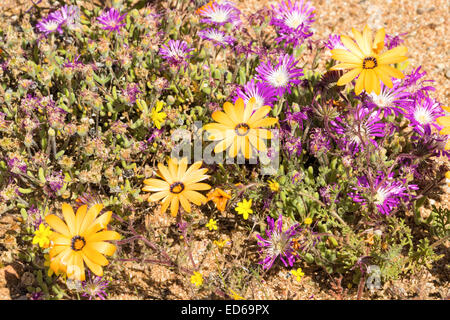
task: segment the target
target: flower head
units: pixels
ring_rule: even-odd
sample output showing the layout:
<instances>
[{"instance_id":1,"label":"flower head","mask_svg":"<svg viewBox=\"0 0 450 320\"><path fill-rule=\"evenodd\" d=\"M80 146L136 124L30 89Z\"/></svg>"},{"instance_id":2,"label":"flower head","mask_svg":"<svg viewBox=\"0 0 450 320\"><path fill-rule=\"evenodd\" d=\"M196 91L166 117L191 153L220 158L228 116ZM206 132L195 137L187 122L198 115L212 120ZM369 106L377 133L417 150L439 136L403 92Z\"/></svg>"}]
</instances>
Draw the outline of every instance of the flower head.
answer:
<instances>
[{"instance_id":1,"label":"flower head","mask_svg":"<svg viewBox=\"0 0 450 320\"><path fill-rule=\"evenodd\" d=\"M210 231L215 230L219 229L218 228L217 225L217 221L213 219L210 219L208 223L207 222L206 226Z\"/></svg>"},{"instance_id":2,"label":"flower head","mask_svg":"<svg viewBox=\"0 0 450 320\"><path fill-rule=\"evenodd\" d=\"M336 49L342 49L346 50L345 46L343 44L340 39L340 35L339 35L331 34L333 35L329 35L329 38L327 42L325 42L325 46L329 49L331 50Z\"/></svg>"},{"instance_id":3,"label":"flower head","mask_svg":"<svg viewBox=\"0 0 450 320\"><path fill-rule=\"evenodd\" d=\"M51 229L47 225L47 227L42 223L41 222L38 229L34 231L35 236L34 237L32 241L33 244L38 244L42 248L46 248L49 246L50 242L50 237L52 233Z\"/></svg>"},{"instance_id":4,"label":"flower head","mask_svg":"<svg viewBox=\"0 0 450 320\"><path fill-rule=\"evenodd\" d=\"M232 5L228 4L229 3L219 4L216 2L211 2L206 5L198 9L198 14L203 17L200 21L204 23L209 23L217 25L224 25L227 23L235 24L239 23L240 19L240 11Z\"/></svg>"},{"instance_id":5,"label":"flower head","mask_svg":"<svg viewBox=\"0 0 450 320\"><path fill-rule=\"evenodd\" d=\"M232 289L230 288L229 290L231 298L234 300L245 300L245 298L241 296Z\"/></svg>"},{"instance_id":6,"label":"flower head","mask_svg":"<svg viewBox=\"0 0 450 320\"><path fill-rule=\"evenodd\" d=\"M221 46L224 48L228 45L232 45L236 40L235 38L227 35L222 31L214 28L210 28L208 29L199 31L198 34L200 38L210 41L216 46Z\"/></svg>"},{"instance_id":7,"label":"flower head","mask_svg":"<svg viewBox=\"0 0 450 320\"><path fill-rule=\"evenodd\" d=\"M63 203L62 210L65 222L55 215L51 214L45 217L45 221L55 230L50 237L52 247L49 253L50 261L50 268L56 273L62 271L67 274L68 278L80 281L85 281L85 270L84 263L97 276L103 276L103 271L102 267L109 263L104 255L110 256L116 251L116 246L106 241L111 240L119 240L120 236L117 232L106 230L108 224L112 215L111 211L105 213L96 218L103 208L102 204L94 205L88 209L86 205L80 206L75 214L71 206L67 203Z\"/></svg>"},{"instance_id":8,"label":"flower head","mask_svg":"<svg viewBox=\"0 0 450 320\"><path fill-rule=\"evenodd\" d=\"M193 284L197 287L200 287L203 283L203 277L201 273L196 271L195 271L193 275L191 276L190 281Z\"/></svg>"},{"instance_id":9,"label":"flower head","mask_svg":"<svg viewBox=\"0 0 450 320\"><path fill-rule=\"evenodd\" d=\"M381 83L381 90L379 94L377 94L374 92L369 93L370 101L378 107L378 109L383 111L383 116L385 117L393 114L397 116L404 113L403 109L412 101L409 99L410 95L406 90L406 86L404 86L400 80L394 79L392 88L388 87Z\"/></svg>"},{"instance_id":10,"label":"flower head","mask_svg":"<svg viewBox=\"0 0 450 320\"><path fill-rule=\"evenodd\" d=\"M65 5L58 10L53 12L49 14L49 18L50 18L56 21L62 26L66 25L69 30L75 30L79 28L80 26L80 8L74 5Z\"/></svg>"},{"instance_id":11,"label":"flower head","mask_svg":"<svg viewBox=\"0 0 450 320\"><path fill-rule=\"evenodd\" d=\"M257 74L256 79L260 80L264 83L268 84L276 90L276 94L281 97L286 91L290 93L292 87L300 83L300 78L303 74L302 69L296 67L298 61L291 55L286 54L279 58L279 62L274 66L269 62L263 63L259 65L256 69Z\"/></svg>"},{"instance_id":12,"label":"flower head","mask_svg":"<svg viewBox=\"0 0 450 320\"><path fill-rule=\"evenodd\" d=\"M217 209L221 212L225 211L227 200L231 199L231 195L219 188L210 191L207 195L207 201L208 201L212 200L215 204Z\"/></svg>"},{"instance_id":13,"label":"flower head","mask_svg":"<svg viewBox=\"0 0 450 320\"><path fill-rule=\"evenodd\" d=\"M274 180L270 180L268 185L269 185L270 190L274 192L278 192L280 188L280 187L279 183Z\"/></svg>"},{"instance_id":14,"label":"flower head","mask_svg":"<svg viewBox=\"0 0 450 320\"><path fill-rule=\"evenodd\" d=\"M380 80L389 88L393 87L391 77L403 79L404 75L399 70L388 65L407 60L406 54L407 48L403 46L399 46L380 54L380 52L384 47L385 32L383 28L376 33L374 41L372 41L372 31L366 24L362 34L357 29L352 29L354 40L345 35L341 35L341 40L347 50L343 49L334 49L331 51L333 59L343 62L331 68L331 70L335 70L352 69L343 75L338 81L337 85L342 86L358 77L355 87L355 94L359 95L363 89L368 93L374 92L379 95L381 90Z\"/></svg>"},{"instance_id":15,"label":"flower head","mask_svg":"<svg viewBox=\"0 0 450 320\"><path fill-rule=\"evenodd\" d=\"M276 95L277 97L277 90L270 85L266 83L257 82L253 79L245 84L243 90L240 88L237 89L237 95L234 102L235 103L238 98L242 98L245 104L248 104L251 98L255 98L255 110L260 108L266 105L273 106L273 103L277 100Z\"/></svg>"},{"instance_id":16,"label":"flower head","mask_svg":"<svg viewBox=\"0 0 450 320\"><path fill-rule=\"evenodd\" d=\"M207 202L207 198L195 190L208 190L212 187L205 183L200 182L210 177L204 174L209 170L205 168L201 169L202 161L195 162L188 169L187 164L187 157L180 160L173 158L169 158L167 167L160 163L158 165L158 170L157 175L162 179L155 179L153 178L144 180L145 187L141 190L149 192L156 192L148 198L148 202L154 202L162 200L161 205L161 213L165 212L170 204L171 210L171 216L177 216L180 202L183 209L190 214L191 208L190 202L199 205Z\"/></svg>"},{"instance_id":17,"label":"flower head","mask_svg":"<svg viewBox=\"0 0 450 320\"><path fill-rule=\"evenodd\" d=\"M306 225L310 225L312 222L312 218L308 217L302 222Z\"/></svg>"},{"instance_id":18,"label":"flower head","mask_svg":"<svg viewBox=\"0 0 450 320\"><path fill-rule=\"evenodd\" d=\"M213 152L218 153L223 151L229 149L228 155L233 158L241 151L245 158L250 159L253 153L252 147L259 151L267 151L266 143L260 138L267 139L272 139L272 132L263 128L277 123L277 118L265 117L271 110L271 106L263 106L254 112L256 99L252 98L246 106L243 99L239 98L234 105L229 102L225 102L223 108L225 112L218 110L212 113L212 118L218 123L209 123L202 128L210 133L209 140L220 141L215 147Z\"/></svg>"},{"instance_id":19,"label":"flower head","mask_svg":"<svg viewBox=\"0 0 450 320\"><path fill-rule=\"evenodd\" d=\"M56 32L62 33L61 24L61 23L56 20L52 19L51 17L47 17L40 21L36 26L38 30L46 36L51 33Z\"/></svg>"},{"instance_id":20,"label":"flower head","mask_svg":"<svg viewBox=\"0 0 450 320\"><path fill-rule=\"evenodd\" d=\"M167 116L167 114L163 111L161 112L162 109L164 105L164 102L162 101L157 101L155 106L151 111L151 112L150 116L153 122L157 129L161 129L161 124Z\"/></svg>"},{"instance_id":21,"label":"flower head","mask_svg":"<svg viewBox=\"0 0 450 320\"><path fill-rule=\"evenodd\" d=\"M119 11L114 8L112 8L105 12L100 16L96 19L104 26L100 28L104 29L102 30L108 30L111 32L110 33L114 31L120 33L120 28L126 25L126 23L122 23L122 22L125 18L127 14L127 13L121 15Z\"/></svg>"},{"instance_id":22,"label":"flower head","mask_svg":"<svg viewBox=\"0 0 450 320\"><path fill-rule=\"evenodd\" d=\"M257 243L260 247L260 251L263 256L263 260L258 263L262 264L264 269L270 269L275 261L278 257L281 259L285 266L292 266L295 259L294 250L292 246L292 239L297 233L297 225L294 225L283 231L283 226L282 215L279 216L276 222L269 216L267 217L268 227L266 231L267 240L257 234L257 238L261 241Z\"/></svg>"},{"instance_id":23,"label":"flower head","mask_svg":"<svg viewBox=\"0 0 450 320\"><path fill-rule=\"evenodd\" d=\"M440 130L440 127L436 123L436 119L445 115L445 114L437 101L427 96L422 95L418 95L413 102L406 106L405 111L405 117L410 120L410 123L414 130L420 134L424 133L426 127L430 127L433 126Z\"/></svg>"},{"instance_id":24,"label":"flower head","mask_svg":"<svg viewBox=\"0 0 450 320\"><path fill-rule=\"evenodd\" d=\"M188 44L184 41L180 40L169 40L167 44L162 46L159 51L159 54L172 66L187 65L187 61L192 55L193 48L188 48Z\"/></svg>"},{"instance_id":25,"label":"flower head","mask_svg":"<svg viewBox=\"0 0 450 320\"><path fill-rule=\"evenodd\" d=\"M90 272L88 272L88 280L82 282L82 292L83 290L82 296L87 297L89 297L89 300L95 299L99 298L97 299L105 300L107 296L106 289L108 286L109 282L105 280L100 277L95 275L91 276Z\"/></svg>"},{"instance_id":26,"label":"flower head","mask_svg":"<svg viewBox=\"0 0 450 320\"><path fill-rule=\"evenodd\" d=\"M239 213L237 214L242 214L244 220L247 220L250 213L253 213L253 211L251 208L252 203L252 199L251 198L248 202L246 199L243 199L243 201L238 203L236 208L234 209Z\"/></svg>"},{"instance_id":27,"label":"flower head","mask_svg":"<svg viewBox=\"0 0 450 320\"><path fill-rule=\"evenodd\" d=\"M298 270L292 270L290 271L292 275L296 277L296 281L298 282L301 282L302 278L303 278L304 274L301 268L296 269Z\"/></svg>"},{"instance_id":28,"label":"flower head","mask_svg":"<svg viewBox=\"0 0 450 320\"><path fill-rule=\"evenodd\" d=\"M284 0L279 3L278 8L273 7L274 13L271 22L271 24L276 26L279 35L276 39L277 43L284 41L286 45L291 44L295 47L302 44L304 40L312 36L311 25L315 20L315 9L310 2L304 2L304 0L296 1Z\"/></svg>"}]
</instances>

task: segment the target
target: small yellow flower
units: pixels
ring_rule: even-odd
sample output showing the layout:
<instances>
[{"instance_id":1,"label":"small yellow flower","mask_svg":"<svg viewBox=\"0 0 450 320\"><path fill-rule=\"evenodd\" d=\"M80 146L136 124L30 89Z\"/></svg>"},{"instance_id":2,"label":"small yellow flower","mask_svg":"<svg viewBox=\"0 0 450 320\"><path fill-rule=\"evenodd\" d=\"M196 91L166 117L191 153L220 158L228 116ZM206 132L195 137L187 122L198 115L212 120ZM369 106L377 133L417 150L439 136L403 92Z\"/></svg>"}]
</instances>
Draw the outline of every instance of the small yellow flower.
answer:
<instances>
[{"instance_id":1,"label":"small yellow flower","mask_svg":"<svg viewBox=\"0 0 450 320\"><path fill-rule=\"evenodd\" d=\"M229 244L229 239L224 239L222 240L218 240L220 241L214 240L213 244L214 243L219 249L222 249L227 245Z\"/></svg>"},{"instance_id":2,"label":"small yellow flower","mask_svg":"<svg viewBox=\"0 0 450 320\"><path fill-rule=\"evenodd\" d=\"M34 231L35 236L34 237L32 241L33 244L38 244L42 248L47 248L50 244L50 236L52 233L50 227L46 227L41 223L38 230Z\"/></svg>"},{"instance_id":3,"label":"small yellow flower","mask_svg":"<svg viewBox=\"0 0 450 320\"><path fill-rule=\"evenodd\" d=\"M450 116L444 116L436 118L436 121L439 125L443 127L440 131L439 133L442 135L449 135L450 133ZM449 138L445 146L445 150L450 150L450 140ZM450 107L448 106L442 106L442 109L445 111L450 112Z\"/></svg>"},{"instance_id":4,"label":"small yellow flower","mask_svg":"<svg viewBox=\"0 0 450 320\"><path fill-rule=\"evenodd\" d=\"M301 268L296 269L298 270L291 270L291 274L296 277L296 281L300 282L301 281L303 276L304 276L304 274Z\"/></svg>"},{"instance_id":5,"label":"small yellow flower","mask_svg":"<svg viewBox=\"0 0 450 320\"><path fill-rule=\"evenodd\" d=\"M242 214L244 219L247 220L248 218L249 213L253 213L253 211L251 208L252 203L252 199L251 198L248 202L246 199L243 199L243 201L238 203L236 208L234 209L239 213L237 214Z\"/></svg>"},{"instance_id":6,"label":"small yellow flower","mask_svg":"<svg viewBox=\"0 0 450 320\"><path fill-rule=\"evenodd\" d=\"M196 271L195 270L194 275L191 276L190 282L196 286L199 287L203 284L203 277L201 273Z\"/></svg>"},{"instance_id":7,"label":"small yellow flower","mask_svg":"<svg viewBox=\"0 0 450 320\"><path fill-rule=\"evenodd\" d=\"M279 187L280 187L279 183L273 180L270 180L269 183L269 187L273 192L277 192L279 191Z\"/></svg>"},{"instance_id":8,"label":"small yellow flower","mask_svg":"<svg viewBox=\"0 0 450 320\"><path fill-rule=\"evenodd\" d=\"M152 110L150 115L153 122L157 128L157 129L161 129L161 124L165 119L167 116L168 115L164 112L160 112L162 109L164 104L165 103L161 101L157 101L155 106Z\"/></svg>"},{"instance_id":9,"label":"small yellow flower","mask_svg":"<svg viewBox=\"0 0 450 320\"><path fill-rule=\"evenodd\" d=\"M310 225L312 223L312 219L309 217L308 217L304 220L304 224L306 225Z\"/></svg>"},{"instance_id":10,"label":"small yellow flower","mask_svg":"<svg viewBox=\"0 0 450 320\"><path fill-rule=\"evenodd\" d=\"M208 223L207 222L206 226L210 231L215 230L219 229L218 228L217 225L217 221L213 219L210 219Z\"/></svg>"},{"instance_id":11,"label":"small yellow flower","mask_svg":"<svg viewBox=\"0 0 450 320\"><path fill-rule=\"evenodd\" d=\"M235 292L234 290L230 289L229 290L231 295L230 295L233 300L245 300L245 298L244 298Z\"/></svg>"}]
</instances>

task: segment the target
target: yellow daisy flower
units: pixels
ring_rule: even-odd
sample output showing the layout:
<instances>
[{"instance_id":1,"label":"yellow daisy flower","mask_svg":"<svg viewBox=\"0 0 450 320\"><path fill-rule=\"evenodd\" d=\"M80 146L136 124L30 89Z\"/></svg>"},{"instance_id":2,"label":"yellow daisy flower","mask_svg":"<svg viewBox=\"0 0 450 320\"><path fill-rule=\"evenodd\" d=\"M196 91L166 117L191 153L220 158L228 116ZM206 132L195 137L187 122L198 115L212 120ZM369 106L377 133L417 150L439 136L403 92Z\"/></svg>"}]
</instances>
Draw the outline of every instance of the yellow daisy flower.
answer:
<instances>
[{"instance_id":1,"label":"yellow daisy flower","mask_svg":"<svg viewBox=\"0 0 450 320\"><path fill-rule=\"evenodd\" d=\"M195 190L208 190L212 187L205 183L199 183L210 176L205 174L208 169L204 168L200 169L202 161L195 162L187 169L187 157L179 161L175 158L168 159L168 168L159 162L157 175L162 179L147 179L143 181L146 186L141 190L148 192L156 192L148 198L148 202L154 202L162 200L161 205L161 213L165 213L170 204L171 208L171 215L176 216L178 212L180 203L184 210L189 213L191 212L190 201L198 206L207 202L207 198Z\"/></svg>"},{"instance_id":2,"label":"yellow daisy flower","mask_svg":"<svg viewBox=\"0 0 450 320\"><path fill-rule=\"evenodd\" d=\"M103 271L102 267L109 263L104 255L110 256L116 251L116 246L104 241L113 240L120 240L120 235L114 231L105 230L113 212L109 211L96 218L103 208L102 204L93 205L88 211L87 205L80 206L75 215L71 206L66 203L62 203L62 211L65 222L55 215L51 214L45 217L45 221L55 230L50 237L52 247L49 253L50 261L50 268L57 274L60 270L67 274L67 277L73 279L81 281L85 281L85 274L84 263L96 276L103 276Z\"/></svg>"},{"instance_id":3,"label":"yellow daisy flower","mask_svg":"<svg viewBox=\"0 0 450 320\"><path fill-rule=\"evenodd\" d=\"M406 54L407 48L403 46L399 46L380 54L380 52L384 47L385 30L382 28L376 33L374 42L372 39L372 31L366 24L362 34L358 30L352 29L354 40L346 35L341 35L341 41L347 49L335 49L331 50L333 59L343 62L331 68L331 70L335 70L352 69L346 73L338 80L337 85L342 86L350 82L358 76L355 87L355 92L358 96L364 89L367 93L374 92L379 95L381 90L380 80L389 88L393 87L391 77L402 79L404 76L401 71L388 65L407 60Z\"/></svg>"},{"instance_id":4,"label":"yellow daisy flower","mask_svg":"<svg viewBox=\"0 0 450 320\"><path fill-rule=\"evenodd\" d=\"M442 135L450 135L450 116L441 116L443 117L438 117L436 120L439 125L444 127L439 133ZM446 144L445 149L446 150L450 150L450 140L449 138ZM442 109L448 112L450 112L450 107L448 106L442 106Z\"/></svg>"},{"instance_id":5,"label":"yellow daisy flower","mask_svg":"<svg viewBox=\"0 0 450 320\"><path fill-rule=\"evenodd\" d=\"M224 111L218 110L212 113L212 118L217 122L206 125L202 128L210 133L209 140L220 141L214 148L214 153L219 153L229 148L229 156L233 158L237 156L240 150L248 160L252 155L252 146L259 151L266 151L267 148L265 143L262 139L272 139L272 132L261 127L267 127L277 123L278 119L271 117L265 117L271 110L271 106L264 106L252 113L255 107L256 99L252 97L245 106L243 98L239 98L234 105L229 102L225 102L223 106Z\"/></svg>"}]
</instances>

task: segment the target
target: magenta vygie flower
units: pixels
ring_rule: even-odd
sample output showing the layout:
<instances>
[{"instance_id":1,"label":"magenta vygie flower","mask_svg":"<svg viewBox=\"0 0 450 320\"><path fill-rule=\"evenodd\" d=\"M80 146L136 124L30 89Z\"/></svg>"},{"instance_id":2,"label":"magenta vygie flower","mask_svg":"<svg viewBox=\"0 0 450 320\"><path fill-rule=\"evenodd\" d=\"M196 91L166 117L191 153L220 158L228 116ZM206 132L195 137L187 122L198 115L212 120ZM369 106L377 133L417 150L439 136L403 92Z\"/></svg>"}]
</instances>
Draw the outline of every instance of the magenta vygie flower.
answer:
<instances>
[{"instance_id":1,"label":"magenta vygie flower","mask_svg":"<svg viewBox=\"0 0 450 320\"><path fill-rule=\"evenodd\" d=\"M209 29L199 31L198 34L202 39L208 40L212 42L216 46L221 46L224 48L228 45L232 45L236 40L235 38L227 35L222 31L213 28L209 28Z\"/></svg>"},{"instance_id":2,"label":"magenta vygie flower","mask_svg":"<svg viewBox=\"0 0 450 320\"><path fill-rule=\"evenodd\" d=\"M225 25L226 23L237 24L240 22L240 11L232 5L227 3L221 4L214 2L209 6L207 6L198 13L202 16L201 22L207 23L211 23L217 25Z\"/></svg>"},{"instance_id":3,"label":"magenta vygie flower","mask_svg":"<svg viewBox=\"0 0 450 320\"><path fill-rule=\"evenodd\" d=\"M411 99L409 99L410 94L406 91L406 87L403 85L402 81L398 79L394 79L392 88L387 87L382 82L380 94L377 95L374 91L368 94L371 102L376 105L379 109L383 111L383 116L387 116L393 114L396 116L403 113L403 108L407 107L407 105L411 103Z\"/></svg>"},{"instance_id":4,"label":"magenta vygie flower","mask_svg":"<svg viewBox=\"0 0 450 320\"><path fill-rule=\"evenodd\" d=\"M410 120L410 124L414 129L414 130L420 134L423 134L425 131L425 127L434 126L439 130L441 129L436 122L436 118L441 116L445 116L445 113L441 107L440 103L433 99L427 96L420 94L418 94L415 99L412 103L408 105L405 111L405 117Z\"/></svg>"},{"instance_id":5,"label":"magenta vygie flower","mask_svg":"<svg viewBox=\"0 0 450 320\"><path fill-rule=\"evenodd\" d=\"M267 217L268 227L266 231L267 240L259 235L256 237L261 241L257 243L260 247L260 253L265 257L258 263L262 264L264 269L270 269L277 258L279 257L286 267L288 266L293 266L295 259L295 252L292 246L292 240L297 233L298 224L290 227L287 230L283 231L282 215L279 216L276 222L269 216Z\"/></svg>"},{"instance_id":6,"label":"magenta vygie flower","mask_svg":"<svg viewBox=\"0 0 450 320\"><path fill-rule=\"evenodd\" d=\"M340 39L340 35L329 35L329 38L327 42L325 42L325 46L329 49L331 50L336 49L342 49L347 50L345 46L343 44Z\"/></svg>"},{"instance_id":7,"label":"magenta vygie flower","mask_svg":"<svg viewBox=\"0 0 450 320\"><path fill-rule=\"evenodd\" d=\"M399 206L402 201L406 202L413 197L408 191L417 190L419 188L415 185L406 185L406 180L395 180L392 172L387 176L382 172L380 171L374 182L373 189L374 192L371 196L373 202L381 214L389 215L392 211ZM367 205L367 198L371 193L371 189L370 184L366 176L358 177L358 187L352 189L358 192L348 194L354 201L363 205Z\"/></svg>"},{"instance_id":8,"label":"magenta vygie flower","mask_svg":"<svg viewBox=\"0 0 450 320\"><path fill-rule=\"evenodd\" d=\"M105 30L109 30L111 32L116 30L119 34L120 32L120 28L126 25L126 23L122 23L122 22L125 18L127 14L127 13L120 15L120 12L114 8L110 8L108 12L105 12L100 16L96 19L105 26L101 27L101 28Z\"/></svg>"},{"instance_id":9,"label":"magenta vygie flower","mask_svg":"<svg viewBox=\"0 0 450 320\"><path fill-rule=\"evenodd\" d=\"M401 34L395 35L395 36L387 34L385 36L385 46L386 46L388 50L392 49L402 44L404 41L404 40L400 38L407 34L408 33L403 33Z\"/></svg>"},{"instance_id":10,"label":"magenta vygie flower","mask_svg":"<svg viewBox=\"0 0 450 320\"><path fill-rule=\"evenodd\" d=\"M377 142L373 139L376 137L381 137L385 136L385 123L381 122L379 115L381 111L371 111L368 107L358 106L354 111L349 114L347 118L338 117L336 120L331 122L337 133L343 135L343 137L341 141L347 150L351 151L354 154L364 149L366 142L370 141L374 146L378 147Z\"/></svg>"},{"instance_id":11,"label":"magenta vygie flower","mask_svg":"<svg viewBox=\"0 0 450 320\"><path fill-rule=\"evenodd\" d=\"M48 15L50 16L48 17L56 21L61 25L66 25L69 30L73 30L78 28L80 25L80 10L77 6L73 5L69 6L65 5L58 10Z\"/></svg>"},{"instance_id":12,"label":"magenta vygie flower","mask_svg":"<svg viewBox=\"0 0 450 320\"><path fill-rule=\"evenodd\" d=\"M296 67L298 60L295 60L294 56L288 54L284 54L286 55L280 57L278 64L274 66L269 62L263 63L259 65L256 69L257 74L256 79L268 84L276 90L277 95L281 97L286 91L290 93L293 86L297 85L301 82L300 78L303 74L302 69Z\"/></svg>"},{"instance_id":13,"label":"magenta vygie flower","mask_svg":"<svg viewBox=\"0 0 450 320\"><path fill-rule=\"evenodd\" d=\"M310 28L312 23L315 21L315 9L310 2L305 3L304 0L296 1L286 0L279 3L278 8L272 7L274 11L274 14L271 21L271 24L276 26L279 36L276 40L278 43L284 41L286 46L288 44L293 44L294 47L302 44L304 40L311 36L313 34Z\"/></svg>"},{"instance_id":14,"label":"magenta vygie flower","mask_svg":"<svg viewBox=\"0 0 450 320\"><path fill-rule=\"evenodd\" d=\"M56 32L62 33L61 23L56 20L52 19L51 17L47 17L40 21L37 25L38 30L46 36L51 33Z\"/></svg>"},{"instance_id":15,"label":"magenta vygie flower","mask_svg":"<svg viewBox=\"0 0 450 320\"><path fill-rule=\"evenodd\" d=\"M105 300L107 296L106 290L108 286L109 282L105 280L102 280L102 277L91 275L90 271L88 271L88 275L87 280L82 282L82 289L83 293L82 296L87 297L89 297L89 300L95 299L99 298L97 299Z\"/></svg>"},{"instance_id":16,"label":"magenta vygie flower","mask_svg":"<svg viewBox=\"0 0 450 320\"><path fill-rule=\"evenodd\" d=\"M256 98L255 110L261 107L266 105L273 106L273 102L277 101L276 96L276 89L265 83L257 82L253 79L246 83L243 89L239 88L237 90L237 95L234 100L234 103L238 98L242 98L246 105L251 98Z\"/></svg>"},{"instance_id":17,"label":"magenta vygie flower","mask_svg":"<svg viewBox=\"0 0 450 320\"><path fill-rule=\"evenodd\" d=\"M164 45L160 48L159 53L163 58L165 58L168 63L173 66L177 66L181 64L187 65L187 61L192 55L191 51L195 50L189 47L185 41L177 40L169 40L167 45Z\"/></svg>"}]
</instances>

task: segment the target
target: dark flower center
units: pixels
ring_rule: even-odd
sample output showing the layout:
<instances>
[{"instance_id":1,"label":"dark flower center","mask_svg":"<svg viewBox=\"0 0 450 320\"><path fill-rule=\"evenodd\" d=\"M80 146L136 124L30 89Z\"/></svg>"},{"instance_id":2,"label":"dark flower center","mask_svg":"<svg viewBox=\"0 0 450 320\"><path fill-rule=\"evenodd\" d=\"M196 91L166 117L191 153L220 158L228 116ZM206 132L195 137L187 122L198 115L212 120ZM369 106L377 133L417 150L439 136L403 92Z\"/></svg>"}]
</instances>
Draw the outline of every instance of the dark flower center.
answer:
<instances>
[{"instance_id":1,"label":"dark flower center","mask_svg":"<svg viewBox=\"0 0 450 320\"><path fill-rule=\"evenodd\" d=\"M244 123L240 123L235 127L235 131L237 135L242 136L244 136L248 134L250 128L248 124Z\"/></svg>"},{"instance_id":2,"label":"dark flower center","mask_svg":"<svg viewBox=\"0 0 450 320\"><path fill-rule=\"evenodd\" d=\"M185 185L181 182L174 182L170 187L170 192L175 194L179 194L180 193L185 189Z\"/></svg>"},{"instance_id":3,"label":"dark flower center","mask_svg":"<svg viewBox=\"0 0 450 320\"><path fill-rule=\"evenodd\" d=\"M377 64L377 59L374 57L365 57L363 61L363 69L373 69L377 67L378 63Z\"/></svg>"},{"instance_id":4,"label":"dark flower center","mask_svg":"<svg viewBox=\"0 0 450 320\"><path fill-rule=\"evenodd\" d=\"M74 236L71 241L71 249L75 251L79 251L83 249L83 248L86 244L84 237L80 236L76 235L78 236Z\"/></svg>"}]
</instances>

